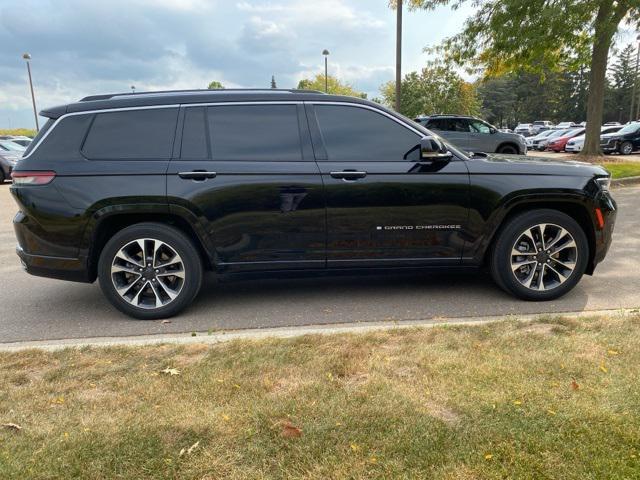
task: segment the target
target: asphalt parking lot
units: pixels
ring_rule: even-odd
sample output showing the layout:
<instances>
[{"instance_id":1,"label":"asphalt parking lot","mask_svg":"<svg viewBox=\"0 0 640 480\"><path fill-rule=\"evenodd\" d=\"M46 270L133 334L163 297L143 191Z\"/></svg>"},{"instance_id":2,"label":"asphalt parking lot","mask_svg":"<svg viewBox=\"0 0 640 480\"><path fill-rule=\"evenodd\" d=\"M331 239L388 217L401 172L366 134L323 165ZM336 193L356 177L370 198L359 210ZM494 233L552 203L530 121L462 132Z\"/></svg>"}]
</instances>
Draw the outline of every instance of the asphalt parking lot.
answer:
<instances>
[{"instance_id":1,"label":"asphalt parking lot","mask_svg":"<svg viewBox=\"0 0 640 480\"><path fill-rule=\"evenodd\" d=\"M614 191L620 209L612 248L605 262L599 266L594 277L586 276L574 290L559 300L543 303L524 302L514 299L497 288L486 274L461 273L384 275L360 277L328 277L297 279L250 280L218 283L212 274L207 277L202 290L192 307L169 323L132 320L113 309L103 297L97 284L79 284L30 276L22 270L15 252L15 239L11 223L16 207L9 193L9 184L2 184L0 191L0 343L21 341L153 334L337 323L444 318L631 308L640 307L640 211L637 207L640 196L640 187L627 187Z\"/></svg>"}]
</instances>

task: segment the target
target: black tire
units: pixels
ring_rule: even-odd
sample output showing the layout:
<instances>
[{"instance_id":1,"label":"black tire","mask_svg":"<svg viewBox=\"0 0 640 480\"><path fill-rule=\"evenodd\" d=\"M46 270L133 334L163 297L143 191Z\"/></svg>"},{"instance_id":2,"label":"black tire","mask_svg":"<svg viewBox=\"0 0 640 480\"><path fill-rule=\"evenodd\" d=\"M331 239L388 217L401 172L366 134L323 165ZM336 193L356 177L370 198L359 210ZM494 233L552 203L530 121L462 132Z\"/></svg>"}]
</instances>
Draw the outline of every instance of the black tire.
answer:
<instances>
[{"instance_id":1,"label":"black tire","mask_svg":"<svg viewBox=\"0 0 640 480\"><path fill-rule=\"evenodd\" d=\"M509 219L501 228L494 241L490 257L490 271L495 282L504 290L521 299L536 301L543 301L556 299L567 293L578 283L585 271L588 263L589 251L588 241L585 233L577 222L567 215L559 211L548 209L540 209L525 212ZM525 231L540 224L550 224L554 227L562 227L572 236L576 245L575 250L576 256L574 269L564 282L547 290L537 290L529 288L520 282L512 269L511 261L512 257L512 249ZM544 263L536 264L544 268Z\"/></svg>"},{"instance_id":2,"label":"black tire","mask_svg":"<svg viewBox=\"0 0 640 480\"><path fill-rule=\"evenodd\" d=\"M510 144L505 144L507 145L502 145L497 149L497 153L504 154L518 154L520 153L518 147L514 145Z\"/></svg>"},{"instance_id":3,"label":"black tire","mask_svg":"<svg viewBox=\"0 0 640 480\"><path fill-rule=\"evenodd\" d=\"M632 153L633 151L633 146L632 142L628 141L625 141L620 144L618 149L620 154L624 155L628 155Z\"/></svg>"},{"instance_id":4,"label":"black tire","mask_svg":"<svg viewBox=\"0 0 640 480\"><path fill-rule=\"evenodd\" d=\"M165 318L175 315L191 304L201 287L203 272L202 260L195 245L183 232L169 225L157 223L139 223L126 228L118 232L107 242L100 255L98 266L98 276L101 289L109 301L120 311L132 317L143 320L151 320ZM168 277L180 283L179 293L173 299L165 298L167 304L157 307L148 306L144 307L137 306L124 299L117 291L112 278L112 265L118 252L127 245L133 245L137 239L152 239L162 242L179 255L182 268L184 272L184 278L180 279L173 277ZM148 281L147 293L161 291L158 283L154 283L154 289ZM154 277L154 282L161 282L160 276L156 277L152 272L147 272ZM134 288L132 292L145 289ZM163 287L162 291L167 292Z\"/></svg>"}]
</instances>

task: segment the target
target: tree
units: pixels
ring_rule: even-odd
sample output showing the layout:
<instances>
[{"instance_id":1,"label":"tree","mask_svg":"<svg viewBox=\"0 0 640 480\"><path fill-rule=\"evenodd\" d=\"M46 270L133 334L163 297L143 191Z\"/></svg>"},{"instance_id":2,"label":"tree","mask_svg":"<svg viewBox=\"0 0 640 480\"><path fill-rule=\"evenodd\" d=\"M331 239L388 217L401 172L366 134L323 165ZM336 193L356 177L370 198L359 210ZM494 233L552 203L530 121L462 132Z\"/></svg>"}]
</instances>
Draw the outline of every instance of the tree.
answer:
<instances>
[{"instance_id":1,"label":"tree","mask_svg":"<svg viewBox=\"0 0 640 480\"><path fill-rule=\"evenodd\" d=\"M366 93L358 92L348 83L342 83L335 77L329 75L327 78L327 93L341 95L354 96L364 98L366 98ZM303 79L299 81L297 88L299 89L324 91L325 87L325 78L324 74L318 74L312 79Z\"/></svg>"},{"instance_id":2,"label":"tree","mask_svg":"<svg viewBox=\"0 0 640 480\"><path fill-rule=\"evenodd\" d=\"M614 106L615 110L622 110L624 115L629 115L629 121L633 120L635 116L633 109L635 101L632 97L634 84L636 80L635 75L636 70L635 59L635 49L633 45L629 43L619 54L617 60L612 66L610 70L611 71L612 83L611 102Z\"/></svg>"},{"instance_id":3,"label":"tree","mask_svg":"<svg viewBox=\"0 0 640 480\"><path fill-rule=\"evenodd\" d=\"M270 87L272 89L276 89L277 87L275 79L276 78L272 75Z\"/></svg>"},{"instance_id":4,"label":"tree","mask_svg":"<svg viewBox=\"0 0 640 480\"><path fill-rule=\"evenodd\" d=\"M477 12L466 21L462 32L445 40L439 48L446 56L459 64L483 70L489 75L523 70L541 72L546 68L552 70L568 58L572 59L571 69L575 71L587 61L589 65L586 139L583 154L600 154L599 142L600 126L602 122L608 57L613 38L624 18L637 23L640 13L640 0L457 0L410 0L410 7L432 9L438 6L452 4L455 9L466 1L471 1L478 6Z\"/></svg>"},{"instance_id":5,"label":"tree","mask_svg":"<svg viewBox=\"0 0 640 480\"><path fill-rule=\"evenodd\" d=\"M217 81L213 81L211 82L210 82L207 88L210 89L223 89L225 88L223 84L221 82Z\"/></svg>"},{"instance_id":6,"label":"tree","mask_svg":"<svg viewBox=\"0 0 640 480\"><path fill-rule=\"evenodd\" d=\"M405 75L401 87L400 110L406 116L413 117L423 114L452 113L466 115L475 115L479 113L480 106L474 85L464 81L453 69L447 66L438 65L426 67L420 72L411 72ZM386 105L391 106L395 105L396 96L395 82L391 81L381 86L381 94Z\"/></svg>"}]
</instances>

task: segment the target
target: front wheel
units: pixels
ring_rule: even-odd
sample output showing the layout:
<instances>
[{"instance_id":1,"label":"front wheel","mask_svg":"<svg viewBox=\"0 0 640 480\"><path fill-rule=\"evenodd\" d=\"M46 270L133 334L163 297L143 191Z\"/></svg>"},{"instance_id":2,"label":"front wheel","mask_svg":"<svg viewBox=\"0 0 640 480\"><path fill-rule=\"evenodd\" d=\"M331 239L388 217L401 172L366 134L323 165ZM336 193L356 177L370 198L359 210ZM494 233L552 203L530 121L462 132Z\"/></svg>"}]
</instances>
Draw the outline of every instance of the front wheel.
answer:
<instances>
[{"instance_id":1,"label":"front wheel","mask_svg":"<svg viewBox=\"0 0 640 480\"><path fill-rule=\"evenodd\" d=\"M203 269L201 260L197 250L190 239L179 230L167 225L156 223L141 223L126 228L116 233L107 243L101 253L98 266L98 275L101 288L108 300L120 311L135 318L149 320L169 317L176 314L188 306L198 293L202 280Z\"/></svg>"},{"instance_id":2,"label":"front wheel","mask_svg":"<svg viewBox=\"0 0 640 480\"><path fill-rule=\"evenodd\" d=\"M624 155L628 155L632 153L633 151L633 146L631 142L627 141L624 141L619 147L619 152Z\"/></svg>"},{"instance_id":3,"label":"front wheel","mask_svg":"<svg viewBox=\"0 0 640 480\"><path fill-rule=\"evenodd\" d=\"M500 231L493 247L490 261L491 272L496 283L509 293L526 300L550 300L560 297L572 289L578 282L586 269L589 252L587 237L581 227L569 215L553 210L542 209L523 213L509 220Z\"/></svg>"},{"instance_id":4,"label":"front wheel","mask_svg":"<svg viewBox=\"0 0 640 480\"><path fill-rule=\"evenodd\" d=\"M518 154L520 150L516 147L512 145L503 145L498 148L497 153L504 154Z\"/></svg>"}]
</instances>

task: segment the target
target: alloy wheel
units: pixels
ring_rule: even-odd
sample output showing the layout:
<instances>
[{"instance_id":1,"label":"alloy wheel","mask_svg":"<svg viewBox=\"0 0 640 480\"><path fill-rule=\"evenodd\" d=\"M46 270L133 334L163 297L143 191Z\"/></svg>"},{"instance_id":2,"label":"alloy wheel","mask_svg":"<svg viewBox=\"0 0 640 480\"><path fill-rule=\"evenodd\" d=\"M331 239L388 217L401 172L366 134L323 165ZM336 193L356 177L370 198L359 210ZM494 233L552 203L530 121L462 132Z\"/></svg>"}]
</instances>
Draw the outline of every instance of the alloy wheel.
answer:
<instances>
[{"instance_id":1,"label":"alloy wheel","mask_svg":"<svg viewBox=\"0 0 640 480\"><path fill-rule=\"evenodd\" d=\"M525 287L532 290L543 291L551 290L566 282L575 270L578 257L578 250L576 242L572 235L564 228L554 224L542 223L531 227L520 234L512 248L510 256L511 269L518 282Z\"/></svg>"},{"instance_id":2,"label":"alloy wheel","mask_svg":"<svg viewBox=\"0 0 640 480\"><path fill-rule=\"evenodd\" d=\"M141 238L129 242L116 253L111 264L111 279L117 293L126 301L135 307L147 309L154 309L166 306L178 297L183 288L185 280L185 264L175 249L165 242L150 238Z\"/></svg>"}]
</instances>

